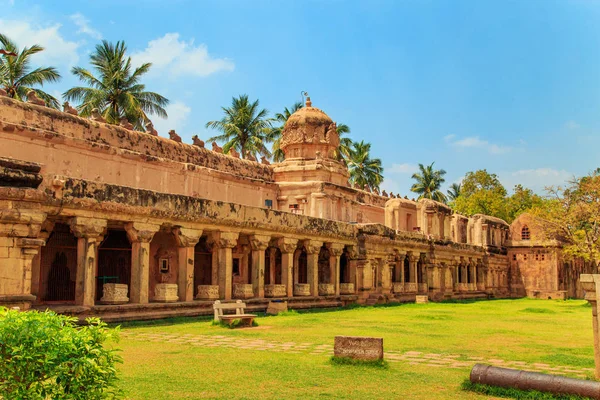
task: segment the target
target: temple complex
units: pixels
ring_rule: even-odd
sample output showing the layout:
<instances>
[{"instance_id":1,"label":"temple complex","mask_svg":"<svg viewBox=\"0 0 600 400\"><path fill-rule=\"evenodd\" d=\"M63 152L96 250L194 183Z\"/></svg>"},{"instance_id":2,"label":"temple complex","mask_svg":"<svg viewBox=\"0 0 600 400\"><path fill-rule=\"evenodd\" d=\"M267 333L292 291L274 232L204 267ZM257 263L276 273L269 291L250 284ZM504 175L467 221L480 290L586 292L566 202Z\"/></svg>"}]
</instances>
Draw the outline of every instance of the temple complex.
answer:
<instances>
[{"instance_id":1,"label":"temple complex","mask_svg":"<svg viewBox=\"0 0 600 400\"><path fill-rule=\"evenodd\" d=\"M197 137L192 144L183 143L173 130L167 138L87 118L0 96L0 305L54 309L82 317L94 315L110 320L143 319L173 316L211 314L213 300L245 299L251 310L264 310L271 299L287 300L291 308L334 307L354 302L370 304L388 301L414 301L417 294L427 294L431 300L520 296L560 297L557 292L563 290L566 296L581 296L577 281L567 277L559 256L559 247L531 247L536 237L526 243L522 233L527 216L523 216L510 226L500 219L483 215L461 216L442 203L424 199L413 201L370 192L348 185L348 169L336 153L339 143L335 121L310 103L289 117L280 142L286 161L274 164L248 160L225 154L216 144L209 150ZM553 261L551 267L531 264L540 257ZM553 279L536 279L552 269Z\"/></svg>"}]
</instances>

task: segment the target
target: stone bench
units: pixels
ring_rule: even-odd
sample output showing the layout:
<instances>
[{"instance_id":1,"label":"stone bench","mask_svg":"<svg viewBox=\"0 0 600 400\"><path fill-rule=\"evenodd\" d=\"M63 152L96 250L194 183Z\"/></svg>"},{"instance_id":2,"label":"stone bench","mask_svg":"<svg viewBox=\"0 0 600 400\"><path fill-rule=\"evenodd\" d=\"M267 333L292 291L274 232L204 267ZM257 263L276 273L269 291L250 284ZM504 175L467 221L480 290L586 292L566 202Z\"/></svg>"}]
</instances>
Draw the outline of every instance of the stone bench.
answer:
<instances>
[{"instance_id":1,"label":"stone bench","mask_svg":"<svg viewBox=\"0 0 600 400\"><path fill-rule=\"evenodd\" d=\"M214 315L214 320L218 322L223 322L231 325L234 320L241 320L242 324L245 324L249 326L252 326L253 321L256 316L255 314L245 314L246 304L239 300L234 303L222 303L219 299L213 303ZM235 314L224 314L224 310L235 310Z\"/></svg>"}]
</instances>

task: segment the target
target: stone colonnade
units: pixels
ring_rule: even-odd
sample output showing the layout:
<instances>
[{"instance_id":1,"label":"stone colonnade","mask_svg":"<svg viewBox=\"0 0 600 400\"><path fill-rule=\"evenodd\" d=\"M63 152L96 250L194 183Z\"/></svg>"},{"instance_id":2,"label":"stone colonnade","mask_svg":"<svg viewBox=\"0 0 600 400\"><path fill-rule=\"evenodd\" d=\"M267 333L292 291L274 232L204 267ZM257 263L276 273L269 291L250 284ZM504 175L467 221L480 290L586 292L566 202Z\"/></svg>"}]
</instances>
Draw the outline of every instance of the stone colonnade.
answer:
<instances>
[{"instance_id":1,"label":"stone colonnade","mask_svg":"<svg viewBox=\"0 0 600 400\"><path fill-rule=\"evenodd\" d=\"M210 267L210 285L204 285L204 291L199 286L197 299L213 300L217 298L225 300L236 298L233 275L234 263L234 248L239 245L242 234L249 245L249 266L251 283L242 285L246 289L251 286L251 293L243 298L253 298L332 295L340 295L340 259L346 246L343 242L324 241L282 236L278 234L255 233L246 231L220 230L212 225L209 229L190 228L168 224L110 221L123 227L131 246L131 273L129 285L121 295L121 299L106 299L109 304L126 303L148 304L152 297L149 293L151 286L152 273L151 269L152 259L151 245L157 233L161 232L173 235L176 245L176 284L156 282L154 301L180 301L189 302L194 300L195 248L201 238L206 237L212 251L212 263ZM67 220L70 230L77 239L77 262L75 284L75 304L86 307L95 306L98 290L103 291L97 280L99 247L107 233L109 222L105 219L76 216ZM275 267L272 254L274 249L279 249L281 256L281 291L274 295L272 290L265 296L265 266L268 260L272 271ZM299 284L294 272L299 267L293 256L300 249L306 253L306 290L299 293L293 289ZM319 256L326 249L328 256L326 271L329 277L326 293L320 293L323 285L319 281ZM44 241L31 239L33 248L30 258L37 254ZM165 297L157 295L163 288L166 292Z\"/></svg>"},{"instance_id":2,"label":"stone colonnade","mask_svg":"<svg viewBox=\"0 0 600 400\"><path fill-rule=\"evenodd\" d=\"M499 289L507 285L507 273L503 268L488 267L486 257L438 257L427 251L407 251L403 252L396 250L392 253L374 252L367 255L365 259L358 261L357 278L358 288L364 290L374 290L380 293L403 294L429 294L434 298L450 297L456 294L481 293L492 294L497 293Z\"/></svg>"}]
</instances>

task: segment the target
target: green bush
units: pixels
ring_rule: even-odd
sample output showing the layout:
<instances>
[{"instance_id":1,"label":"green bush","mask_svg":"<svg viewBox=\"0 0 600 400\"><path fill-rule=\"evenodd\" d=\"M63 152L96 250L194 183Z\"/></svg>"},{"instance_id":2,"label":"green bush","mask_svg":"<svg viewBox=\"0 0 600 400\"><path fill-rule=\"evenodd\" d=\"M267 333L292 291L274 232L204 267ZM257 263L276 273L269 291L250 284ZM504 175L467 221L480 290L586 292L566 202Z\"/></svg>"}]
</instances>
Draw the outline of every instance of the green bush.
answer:
<instances>
[{"instance_id":1,"label":"green bush","mask_svg":"<svg viewBox=\"0 0 600 400\"><path fill-rule=\"evenodd\" d=\"M11 399L95 399L120 398L122 393L115 386L117 379L116 363L122 361L116 350L103 347L108 339L118 340L119 328L110 329L97 318L88 318L86 326L78 327L75 318L59 315L51 311L41 312L34 311L20 312L0 307L0 398Z\"/></svg>"}]
</instances>

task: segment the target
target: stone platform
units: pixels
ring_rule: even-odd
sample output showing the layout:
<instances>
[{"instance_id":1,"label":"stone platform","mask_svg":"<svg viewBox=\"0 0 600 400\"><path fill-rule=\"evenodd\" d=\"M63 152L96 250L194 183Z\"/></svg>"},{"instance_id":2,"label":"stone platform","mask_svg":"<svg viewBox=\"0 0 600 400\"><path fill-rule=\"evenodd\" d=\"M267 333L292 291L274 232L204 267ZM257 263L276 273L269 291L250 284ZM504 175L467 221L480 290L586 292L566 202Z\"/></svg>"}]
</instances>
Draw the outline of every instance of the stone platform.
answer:
<instances>
[{"instance_id":1,"label":"stone platform","mask_svg":"<svg viewBox=\"0 0 600 400\"><path fill-rule=\"evenodd\" d=\"M81 323L88 317L98 317L107 322L119 322L139 320L150 320L177 317L184 317L207 316L213 315L213 301L196 300L191 302L155 303L143 304L97 305L90 308L72 305L43 305L32 307L41 311L46 309L50 309L57 312L77 317ZM344 295L340 296L288 298L284 297L279 300L287 301L289 309L335 308L358 301L357 296L350 296ZM244 301L247 305L246 311L250 313L265 312L271 299L248 299Z\"/></svg>"}]
</instances>

